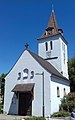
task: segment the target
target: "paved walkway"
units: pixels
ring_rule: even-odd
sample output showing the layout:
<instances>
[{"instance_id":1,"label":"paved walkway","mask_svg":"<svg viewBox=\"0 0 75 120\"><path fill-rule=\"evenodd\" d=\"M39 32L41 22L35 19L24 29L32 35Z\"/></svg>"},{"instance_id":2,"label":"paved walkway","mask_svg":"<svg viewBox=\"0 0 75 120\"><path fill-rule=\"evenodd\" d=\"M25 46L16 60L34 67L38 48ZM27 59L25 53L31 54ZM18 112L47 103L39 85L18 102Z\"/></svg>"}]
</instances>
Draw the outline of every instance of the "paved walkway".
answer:
<instances>
[{"instance_id":1,"label":"paved walkway","mask_svg":"<svg viewBox=\"0 0 75 120\"><path fill-rule=\"evenodd\" d=\"M0 114L0 120L21 120L27 116L22 116L12 115L8 115ZM70 118L68 117L66 118L49 118L51 119L47 118L46 120L70 120Z\"/></svg>"},{"instance_id":2,"label":"paved walkway","mask_svg":"<svg viewBox=\"0 0 75 120\"><path fill-rule=\"evenodd\" d=\"M0 120L21 120L25 117L24 116L20 116L12 115L8 115L0 114Z\"/></svg>"}]
</instances>

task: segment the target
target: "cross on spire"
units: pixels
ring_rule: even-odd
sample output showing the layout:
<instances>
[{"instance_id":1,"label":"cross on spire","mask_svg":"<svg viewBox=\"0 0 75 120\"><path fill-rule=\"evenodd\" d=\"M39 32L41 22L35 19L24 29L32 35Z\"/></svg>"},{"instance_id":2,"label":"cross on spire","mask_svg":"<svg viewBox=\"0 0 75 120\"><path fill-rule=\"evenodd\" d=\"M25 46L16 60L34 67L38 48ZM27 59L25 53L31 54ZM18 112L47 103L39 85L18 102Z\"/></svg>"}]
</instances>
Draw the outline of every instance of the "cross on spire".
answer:
<instances>
[{"instance_id":1,"label":"cross on spire","mask_svg":"<svg viewBox=\"0 0 75 120\"><path fill-rule=\"evenodd\" d=\"M28 49L29 44L27 42L25 45L26 49Z\"/></svg>"},{"instance_id":2,"label":"cross on spire","mask_svg":"<svg viewBox=\"0 0 75 120\"><path fill-rule=\"evenodd\" d=\"M54 12L54 6L52 2L52 12Z\"/></svg>"}]
</instances>

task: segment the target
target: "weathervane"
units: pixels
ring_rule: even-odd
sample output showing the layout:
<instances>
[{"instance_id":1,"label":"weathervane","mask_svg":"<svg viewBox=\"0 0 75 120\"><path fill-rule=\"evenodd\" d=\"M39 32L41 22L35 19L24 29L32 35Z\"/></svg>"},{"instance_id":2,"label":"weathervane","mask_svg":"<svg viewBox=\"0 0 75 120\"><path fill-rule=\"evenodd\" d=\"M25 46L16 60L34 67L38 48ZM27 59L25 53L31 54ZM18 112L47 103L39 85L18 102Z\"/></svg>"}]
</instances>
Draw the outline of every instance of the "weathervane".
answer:
<instances>
[{"instance_id":1,"label":"weathervane","mask_svg":"<svg viewBox=\"0 0 75 120\"><path fill-rule=\"evenodd\" d=\"M28 49L28 45L29 46L27 42L25 45L26 49Z\"/></svg>"}]
</instances>

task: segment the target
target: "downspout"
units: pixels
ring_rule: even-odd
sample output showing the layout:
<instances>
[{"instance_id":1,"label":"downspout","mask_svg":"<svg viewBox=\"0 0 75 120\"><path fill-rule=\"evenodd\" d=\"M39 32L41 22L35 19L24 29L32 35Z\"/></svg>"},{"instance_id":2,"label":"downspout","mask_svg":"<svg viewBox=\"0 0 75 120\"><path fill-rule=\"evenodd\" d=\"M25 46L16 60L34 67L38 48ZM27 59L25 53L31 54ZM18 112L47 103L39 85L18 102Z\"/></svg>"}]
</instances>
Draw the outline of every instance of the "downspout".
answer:
<instances>
[{"instance_id":1,"label":"downspout","mask_svg":"<svg viewBox=\"0 0 75 120\"><path fill-rule=\"evenodd\" d=\"M51 81L52 75L50 75L50 118L51 116Z\"/></svg>"}]
</instances>

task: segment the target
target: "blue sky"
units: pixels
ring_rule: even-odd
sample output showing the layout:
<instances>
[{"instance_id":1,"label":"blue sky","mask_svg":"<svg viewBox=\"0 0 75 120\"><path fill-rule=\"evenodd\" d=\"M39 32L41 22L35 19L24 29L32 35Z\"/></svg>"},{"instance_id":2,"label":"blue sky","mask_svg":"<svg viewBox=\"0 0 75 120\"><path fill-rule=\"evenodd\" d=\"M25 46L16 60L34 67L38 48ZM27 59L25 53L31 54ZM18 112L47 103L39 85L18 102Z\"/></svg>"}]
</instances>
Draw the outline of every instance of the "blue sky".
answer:
<instances>
[{"instance_id":1,"label":"blue sky","mask_svg":"<svg viewBox=\"0 0 75 120\"><path fill-rule=\"evenodd\" d=\"M15 62L18 58L25 48L25 43L28 42L30 50L35 52L36 54L37 52L37 38L39 38L42 34L47 26L51 11L52 7L52 3L53 1L55 13L59 28L62 28L64 32L64 36L65 38L68 42L68 52L69 58L73 57L73 56L75 53L75 0L0 0L0 75L3 73L7 73L11 68Z\"/></svg>"}]
</instances>

